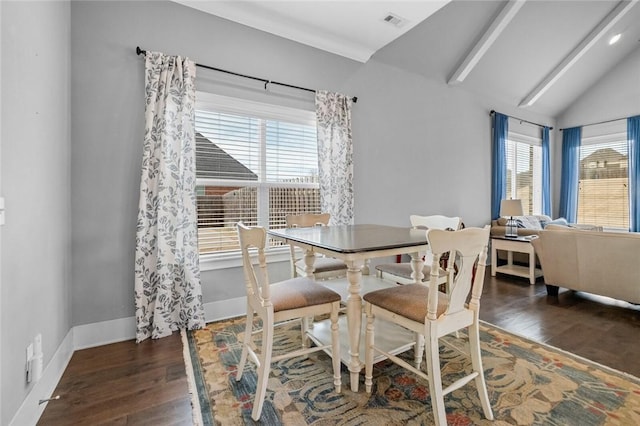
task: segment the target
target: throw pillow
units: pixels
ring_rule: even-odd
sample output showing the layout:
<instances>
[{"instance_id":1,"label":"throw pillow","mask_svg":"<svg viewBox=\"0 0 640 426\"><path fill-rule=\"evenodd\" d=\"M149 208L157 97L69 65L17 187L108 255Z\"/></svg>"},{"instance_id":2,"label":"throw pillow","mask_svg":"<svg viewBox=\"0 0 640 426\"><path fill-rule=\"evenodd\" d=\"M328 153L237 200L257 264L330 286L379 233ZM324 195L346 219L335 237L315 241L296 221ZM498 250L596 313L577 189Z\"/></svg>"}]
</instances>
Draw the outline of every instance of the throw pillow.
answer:
<instances>
[{"instance_id":1,"label":"throw pillow","mask_svg":"<svg viewBox=\"0 0 640 426\"><path fill-rule=\"evenodd\" d=\"M501 217L497 219L497 225L502 226L506 226L508 219L509 218Z\"/></svg>"},{"instance_id":2,"label":"throw pillow","mask_svg":"<svg viewBox=\"0 0 640 426\"><path fill-rule=\"evenodd\" d=\"M539 219L535 216L517 216L519 217L514 217L516 221L518 228L523 228L527 229L540 230L542 229Z\"/></svg>"},{"instance_id":3,"label":"throw pillow","mask_svg":"<svg viewBox=\"0 0 640 426\"><path fill-rule=\"evenodd\" d=\"M555 225L568 226L568 223L566 219L564 218L558 218L546 223L545 227L549 225Z\"/></svg>"}]
</instances>

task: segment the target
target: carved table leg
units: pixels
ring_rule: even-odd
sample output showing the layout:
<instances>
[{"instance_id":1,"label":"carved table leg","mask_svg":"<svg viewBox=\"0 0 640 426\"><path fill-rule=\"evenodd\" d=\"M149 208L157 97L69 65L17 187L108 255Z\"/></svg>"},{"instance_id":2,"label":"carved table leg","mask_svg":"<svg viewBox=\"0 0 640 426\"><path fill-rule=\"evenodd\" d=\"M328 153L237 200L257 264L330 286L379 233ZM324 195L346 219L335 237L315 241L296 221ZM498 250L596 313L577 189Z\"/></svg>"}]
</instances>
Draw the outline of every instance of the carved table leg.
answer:
<instances>
[{"instance_id":1,"label":"carved table leg","mask_svg":"<svg viewBox=\"0 0 640 426\"><path fill-rule=\"evenodd\" d=\"M415 282L415 285L423 285L422 281L424 278L423 270L424 262L421 258L420 253L414 252L416 253L411 253L412 278ZM424 355L425 341L423 334L416 333L415 336L416 341L414 349L414 363L415 367L419 369L421 364L423 353Z\"/></svg>"},{"instance_id":2,"label":"carved table leg","mask_svg":"<svg viewBox=\"0 0 640 426\"><path fill-rule=\"evenodd\" d=\"M411 278L417 283L421 283L424 278L423 270L424 262L422 258L418 252L414 252L416 253L411 253L411 261L412 271Z\"/></svg>"},{"instance_id":3,"label":"carved table leg","mask_svg":"<svg viewBox=\"0 0 640 426\"><path fill-rule=\"evenodd\" d=\"M348 365L350 376L351 390L357 393L359 385L359 374L362 368L362 364L360 360L359 353L361 329L362 315L362 300L360 295L362 280L362 261L348 261L347 277L349 282L349 294L347 298L347 320L350 346L349 351L350 359Z\"/></svg>"},{"instance_id":4,"label":"carved table leg","mask_svg":"<svg viewBox=\"0 0 640 426\"><path fill-rule=\"evenodd\" d=\"M305 268L305 275L307 278L314 279L313 271L315 270L314 265L315 257L315 253L310 250L306 250L304 258ZM307 348L310 347L311 343L310 339L307 333L313 323L314 319L313 317L303 317L302 320L302 345Z\"/></svg>"},{"instance_id":5,"label":"carved table leg","mask_svg":"<svg viewBox=\"0 0 640 426\"><path fill-rule=\"evenodd\" d=\"M304 261L305 265L305 276L312 279L314 278L314 275L313 275L315 268L314 269L315 254L314 252L310 250L306 250L305 253Z\"/></svg>"}]
</instances>

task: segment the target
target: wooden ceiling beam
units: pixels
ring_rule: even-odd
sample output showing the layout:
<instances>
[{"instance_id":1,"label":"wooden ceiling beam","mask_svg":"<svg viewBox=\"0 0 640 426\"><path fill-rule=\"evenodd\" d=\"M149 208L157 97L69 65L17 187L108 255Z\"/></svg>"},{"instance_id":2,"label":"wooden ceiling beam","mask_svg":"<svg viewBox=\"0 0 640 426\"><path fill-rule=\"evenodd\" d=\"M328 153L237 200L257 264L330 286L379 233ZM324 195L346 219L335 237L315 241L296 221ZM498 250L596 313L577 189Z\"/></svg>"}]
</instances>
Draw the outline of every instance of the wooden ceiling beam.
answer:
<instances>
[{"instance_id":1,"label":"wooden ceiling beam","mask_svg":"<svg viewBox=\"0 0 640 426\"><path fill-rule=\"evenodd\" d=\"M586 38L581 41L562 61L559 65L538 84L535 89L531 92L520 102L519 107L527 107L531 106L576 63L585 54L595 45L597 41L609 31L639 0L632 0L630 1L621 1L616 6L589 34Z\"/></svg>"},{"instance_id":2,"label":"wooden ceiling beam","mask_svg":"<svg viewBox=\"0 0 640 426\"><path fill-rule=\"evenodd\" d=\"M452 85L462 83L479 62L502 32L524 4L526 0L509 0L501 10L482 36L468 54L450 78L447 84Z\"/></svg>"}]
</instances>

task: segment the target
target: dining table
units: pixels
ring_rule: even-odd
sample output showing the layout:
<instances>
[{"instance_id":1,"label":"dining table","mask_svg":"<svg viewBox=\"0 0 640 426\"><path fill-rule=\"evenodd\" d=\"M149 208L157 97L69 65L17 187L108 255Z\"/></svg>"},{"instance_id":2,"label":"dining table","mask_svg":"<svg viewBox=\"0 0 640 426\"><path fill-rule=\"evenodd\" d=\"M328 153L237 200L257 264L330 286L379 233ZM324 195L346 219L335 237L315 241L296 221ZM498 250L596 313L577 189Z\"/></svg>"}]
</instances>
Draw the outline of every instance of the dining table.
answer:
<instances>
[{"instance_id":1,"label":"dining table","mask_svg":"<svg viewBox=\"0 0 640 426\"><path fill-rule=\"evenodd\" d=\"M272 238L299 247L305 251L305 272L308 277L313 278L313 264L317 254L339 259L347 264L347 279L346 294L342 294L346 301L346 316L349 350L347 354L342 351L341 361L348 367L350 374L350 387L353 392L358 390L360 372L364 366L364 361L361 357L362 323L362 292L396 284L374 277L367 276L363 281L363 268L369 259L406 254L411 255L412 276L417 284L421 285L423 264L421 253L427 250L428 243L425 230L376 224L357 224L353 225L339 225L296 228L270 229L267 234ZM414 336L394 330L377 336L386 336L390 341L390 345L395 348L396 352L405 350L416 342ZM318 283L329 286L340 281L332 279ZM391 348L388 353L394 353Z\"/></svg>"}]
</instances>

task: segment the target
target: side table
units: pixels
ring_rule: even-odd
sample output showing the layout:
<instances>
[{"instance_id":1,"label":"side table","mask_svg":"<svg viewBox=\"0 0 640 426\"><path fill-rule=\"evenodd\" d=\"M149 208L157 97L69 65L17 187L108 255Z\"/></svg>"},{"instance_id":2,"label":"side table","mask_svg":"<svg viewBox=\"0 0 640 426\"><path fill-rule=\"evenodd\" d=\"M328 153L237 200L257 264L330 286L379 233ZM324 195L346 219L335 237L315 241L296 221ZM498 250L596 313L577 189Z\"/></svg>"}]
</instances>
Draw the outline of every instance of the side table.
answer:
<instances>
[{"instance_id":1,"label":"side table","mask_svg":"<svg viewBox=\"0 0 640 426\"><path fill-rule=\"evenodd\" d=\"M522 277L529 278L530 284L535 284L537 278L543 275L542 270L536 267L536 259L534 247L530 244L530 238L524 237L516 237L510 238L504 237L492 236L491 240L492 252L491 261L492 265L491 270L491 276L496 276L496 272ZM529 256L529 267L513 264L513 252L527 253ZM507 265L497 266L497 250L505 250L507 253Z\"/></svg>"}]
</instances>

